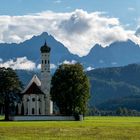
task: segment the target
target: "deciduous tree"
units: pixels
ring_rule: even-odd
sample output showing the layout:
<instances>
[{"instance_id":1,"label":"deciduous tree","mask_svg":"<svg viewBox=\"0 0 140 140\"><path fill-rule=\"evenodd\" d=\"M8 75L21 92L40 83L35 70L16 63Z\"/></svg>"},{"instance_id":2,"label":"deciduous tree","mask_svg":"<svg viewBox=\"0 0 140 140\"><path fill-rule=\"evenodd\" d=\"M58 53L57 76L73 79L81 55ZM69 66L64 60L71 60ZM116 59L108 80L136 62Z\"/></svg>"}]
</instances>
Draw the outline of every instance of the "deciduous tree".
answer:
<instances>
[{"instance_id":1,"label":"deciduous tree","mask_svg":"<svg viewBox=\"0 0 140 140\"><path fill-rule=\"evenodd\" d=\"M18 96L21 90L22 85L18 77L15 72L15 71L10 68L0 68L0 90L1 102L3 102L5 109L5 120L9 120L9 114L11 113L10 106L14 107L13 106L14 102L17 101L17 100L19 96Z\"/></svg>"},{"instance_id":2,"label":"deciduous tree","mask_svg":"<svg viewBox=\"0 0 140 140\"><path fill-rule=\"evenodd\" d=\"M70 115L81 114L85 114L85 113L87 109L87 105L89 97L90 88L89 87L89 81L85 73L81 64L77 63L78 64L63 64L59 66L59 67L54 74L52 78L51 96L54 103L55 102L56 104L59 108L61 114Z\"/></svg>"}]
</instances>

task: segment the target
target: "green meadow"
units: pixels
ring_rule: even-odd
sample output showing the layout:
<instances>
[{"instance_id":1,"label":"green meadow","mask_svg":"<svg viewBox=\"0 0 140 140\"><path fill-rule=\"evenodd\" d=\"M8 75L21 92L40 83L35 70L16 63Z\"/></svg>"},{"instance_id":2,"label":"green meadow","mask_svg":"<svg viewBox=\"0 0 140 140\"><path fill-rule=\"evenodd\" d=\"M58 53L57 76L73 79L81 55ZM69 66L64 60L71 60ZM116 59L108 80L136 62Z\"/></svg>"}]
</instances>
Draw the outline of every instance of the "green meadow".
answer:
<instances>
[{"instance_id":1,"label":"green meadow","mask_svg":"<svg viewBox=\"0 0 140 140\"><path fill-rule=\"evenodd\" d=\"M23 121L19 121L15 122L15 121L8 122L0 121L0 140L94 140L95 139L100 140L140 140L140 117L86 117L84 121Z\"/></svg>"}]
</instances>

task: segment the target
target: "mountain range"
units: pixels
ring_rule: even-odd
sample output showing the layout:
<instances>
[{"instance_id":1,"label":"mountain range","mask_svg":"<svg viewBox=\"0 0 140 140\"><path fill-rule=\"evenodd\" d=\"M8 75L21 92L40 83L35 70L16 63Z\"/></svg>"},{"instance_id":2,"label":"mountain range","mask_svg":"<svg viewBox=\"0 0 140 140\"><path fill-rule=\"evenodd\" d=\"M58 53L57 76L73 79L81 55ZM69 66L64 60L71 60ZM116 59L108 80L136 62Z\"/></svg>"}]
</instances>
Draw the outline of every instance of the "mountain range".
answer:
<instances>
[{"instance_id":1,"label":"mountain range","mask_svg":"<svg viewBox=\"0 0 140 140\"><path fill-rule=\"evenodd\" d=\"M38 64L40 63L40 48L43 44L44 46L45 41L47 42L48 46L50 46L52 51L51 54L51 63L55 64L59 63L63 61L67 58L68 60L70 59L74 59L78 57L78 56L71 54L65 46L61 43L54 39L54 37L45 32L38 36L34 36L29 40L27 40L21 43L17 44L13 43L9 44L5 43L0 44L0 58L1 58L5 61L7 61L9 59L17 58L26 56L28 59L33 61L34 62Z\"/></svg>"},{"instance_id":2,"label":"mountain range","mask_svg":"<svg viewBox=\"0 0 140 140\"><path fill-rule=\"evenodd\" d=\"M30 39L18 44L14 43L9 44L5 43L1 43L0 46L0 58L4 61L8 61L9 59L13 59L26 56L29 60L31 60L37 64L41 63L40 62L40 50L39 52L40 47L44 44L45 40L52 50L51 55L51 63L57 65L61 63L66 60L69 61L75 60L83 64L85 68L90 67L94 68L123 66L128 64L135 63L139 63L140 61L140 46L136 44L130 40L119 42L115 42L104 48L101 45L97 44L94 46L86 56L80 57L71 53L70 52L62 43L58 41L52 36L45 32L38 36L34 36Z\"/></svg>"}]
</instances>

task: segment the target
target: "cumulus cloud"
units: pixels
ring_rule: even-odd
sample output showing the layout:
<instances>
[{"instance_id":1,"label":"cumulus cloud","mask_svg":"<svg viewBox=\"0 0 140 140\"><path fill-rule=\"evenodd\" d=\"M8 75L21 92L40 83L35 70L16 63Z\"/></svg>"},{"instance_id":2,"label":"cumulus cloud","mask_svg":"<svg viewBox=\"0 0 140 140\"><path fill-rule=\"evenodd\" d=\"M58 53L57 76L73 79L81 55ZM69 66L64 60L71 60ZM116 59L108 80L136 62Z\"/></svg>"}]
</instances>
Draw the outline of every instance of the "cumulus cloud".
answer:
<instances>
[{"instance_id":1,"label":"cumulus cloud","mask_svg":"<svg viewBox=\"0 0 140 140\"><path fill-rule=\"evenodd\" d=\"M56 69L58 67L54 64L50 64L50 69Z\"/></svg>"},{"instance_id":2,"label":"cumulus cloud","mask_svg":"<svg viewBox=\"0 0 140 140\"><path fill-rule=\"evenodd\" d=\"M0 67L3 67L8 68L9 67L15 70L34 70L36 68L36 64L33 62L27 59L27 57L20 57L22 58L18 58L14 60L11 59L5 62L4 63L1 59L0 63Z\"/></svg>"},{"instance_id":3,"label":"cumulus cloud","mask_svg":"<svg viewBox=\"0 0 140 140\"><path fill-rule=\"evenodd\" d=\"M54 64L50 64L50 69L56 69L58 67ZM37 67L37 69L41 69L41 64L38 64Z\"/></svg>"},{"instance_id":4,"label":"cumulus cloud","mask_svg":"<svg viewBox=\"0 0 140 140\"><path fill-rule=\"evenodd\" d=\"M89 67L86 68L86 71L90 71L94 69L94 68L89 66Z\"/></svg>"},{"instance_id":5,"label":"cumulus cloud","mask_svg":"<svg viewBox=\"0 0 140 140\"><path fill-rule=\"evenodd\" d=\"M39 13L32 14L21 16L0 16L0 42L20 42L30 38L34 35L38 35L45 31L52 35L58 40L64 44L72 53L80 55L80 56L85 55L89 52L92 47L97 43L105 47L115 41L124 41L128 39L130 39L138 44L140 44L140 39L136 36L134 31L130 30L125 30L124 27L117 18L108 17L105 13L99 12L93 12L89 13L81 9L80 9L75 10L75 11L67 13L57 13L50 11L46 11Z\"/></svg>"},{"instance_id":6,"label":"cumulus cloud","mask_svg":"<svg viewBox=\"0 0 140 140\"><path fill-rule=\"evenodd\" d=\"M3 67L8 68L9 67L15 70L36 70L41 69L41 64L36 65L33 61L27 59L27 57L19 57L21 58L17 58L13 60L14 59L11 59L5 62L3 62L3 61L0 57L0 67ZM54 64L50 64L50 69L55 69L58 67Z\"/></svg>"},{"instance_id":7,"label":"cumulus cloud","mask_svg":"<svg viewBox=\"0 0 140 140\"><path fill-rule=\"evenodd\" d=\"M60 66L62 64L76 64L78 62L74 60L71 61L65 60L61 63L60 62Z\"/></svg>"},{"instance_id":8,"label":"cumulus cloud","mask_svg":"<svg viewBox=\"0 0 140 140\"><path fill-rule=\"evenodd\" d=\"M41 64L38 64L37 67L37 69L41 69Z\"/></svg>"}]
</instances>

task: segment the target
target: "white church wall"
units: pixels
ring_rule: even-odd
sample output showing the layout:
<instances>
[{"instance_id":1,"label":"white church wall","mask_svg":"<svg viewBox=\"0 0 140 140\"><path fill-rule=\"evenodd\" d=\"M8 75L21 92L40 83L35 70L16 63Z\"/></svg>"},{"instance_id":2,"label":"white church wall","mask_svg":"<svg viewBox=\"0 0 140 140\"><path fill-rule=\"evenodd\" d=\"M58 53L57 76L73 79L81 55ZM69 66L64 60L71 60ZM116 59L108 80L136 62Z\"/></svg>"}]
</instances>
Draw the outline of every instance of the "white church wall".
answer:
<instances>
[{"instance_id":1,"label":"white church wall","mask_svg":"<svg viewBox=\"0 0 140 140\"><path fill-rule=\"evenodd\" d=\"M39 108L40 106L40 113L41 115L45 115L45 104L44 95L40 95L39 98L40 96Z\"/></svg>"},{"instance_id":2,"label":"white church wall","mask_svg":"<svg viewBox=\"0 0 140 140\"><path fill-rule=\"evenodd\" d=\"M45 104L44 99L44 95L38 94L40 95L33 94L29 94L31 95L24 95L23 97L24 111L24 115L44 115L45 113L45 109L44 108Z\"/></svg>"}]
</instances>

